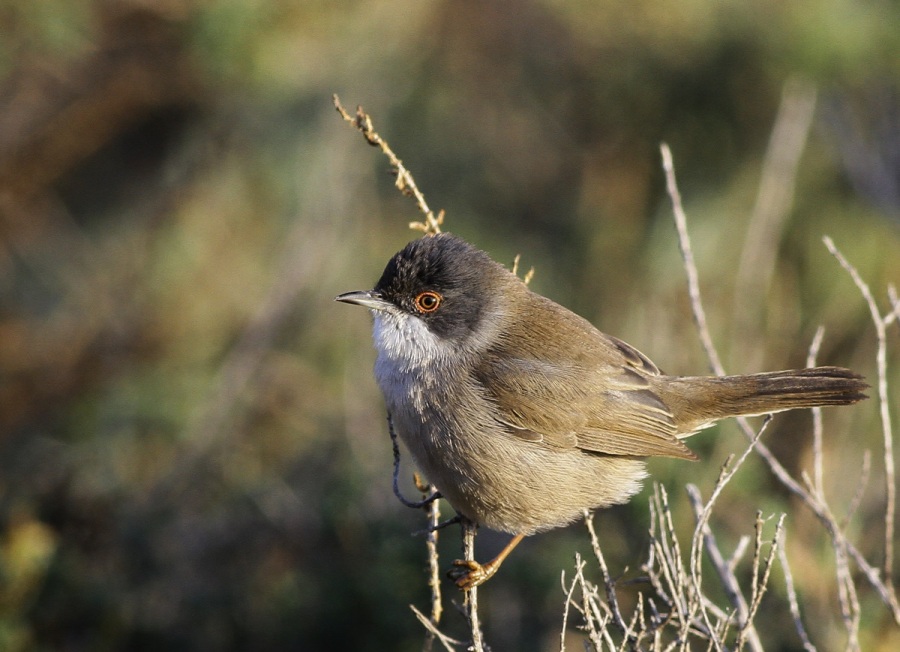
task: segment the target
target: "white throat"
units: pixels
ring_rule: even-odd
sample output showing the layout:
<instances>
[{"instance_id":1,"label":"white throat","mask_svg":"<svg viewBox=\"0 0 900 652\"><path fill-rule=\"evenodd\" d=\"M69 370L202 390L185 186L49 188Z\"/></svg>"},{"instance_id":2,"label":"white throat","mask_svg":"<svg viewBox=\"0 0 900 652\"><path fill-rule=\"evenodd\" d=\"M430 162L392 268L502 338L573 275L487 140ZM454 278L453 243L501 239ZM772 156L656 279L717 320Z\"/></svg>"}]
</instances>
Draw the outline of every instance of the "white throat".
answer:
<instances>
[{"instance_id":1,"label":"white throat","mask_svg":"<svg viewBox=\"0 0 900 652\"><path fill-rule=\"evenodd\" d=\"M401 312L373 311L374 322L373 331L374 344L378 354L378 365L391 365L395 371L406 372L422 368L452 353L453 346L433 333L422 320L414 316Z\"/></svg>"}]
</instances>

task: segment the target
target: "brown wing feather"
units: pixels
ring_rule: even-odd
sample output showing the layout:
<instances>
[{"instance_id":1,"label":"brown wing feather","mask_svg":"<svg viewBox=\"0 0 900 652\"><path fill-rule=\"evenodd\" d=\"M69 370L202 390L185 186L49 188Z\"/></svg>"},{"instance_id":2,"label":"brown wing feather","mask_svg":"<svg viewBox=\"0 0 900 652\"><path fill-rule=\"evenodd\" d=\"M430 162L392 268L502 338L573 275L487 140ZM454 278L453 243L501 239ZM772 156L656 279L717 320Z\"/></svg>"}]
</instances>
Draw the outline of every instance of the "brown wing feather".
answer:
<instances>
[{"instance_id":1,"label":"brown wing feather","mask_svg":"<svg viewBox=\"0 0 900 652\"><path fill-rule=\"evenodd\" d=\"M559 333L531 334L525 341L543 342L540 353L523 349L522 339L516 338L515 354L502 344L484 356L474 375L500 411L499 419L512 434L528 441L539 442L562 448L578 448L604 454L630 456L667 456L695 460L695 455L676 438L677 429L670 411L660 397L650 389L647 376L661 374L655 365L645 356L629 345L599 332L584 320L566 311L574 320L568 320L569 338L561 337L565 342L582 341L583 347L574 359L569 351L561 351L552 343L558 341Z\"/></svg>"}]
</instances>

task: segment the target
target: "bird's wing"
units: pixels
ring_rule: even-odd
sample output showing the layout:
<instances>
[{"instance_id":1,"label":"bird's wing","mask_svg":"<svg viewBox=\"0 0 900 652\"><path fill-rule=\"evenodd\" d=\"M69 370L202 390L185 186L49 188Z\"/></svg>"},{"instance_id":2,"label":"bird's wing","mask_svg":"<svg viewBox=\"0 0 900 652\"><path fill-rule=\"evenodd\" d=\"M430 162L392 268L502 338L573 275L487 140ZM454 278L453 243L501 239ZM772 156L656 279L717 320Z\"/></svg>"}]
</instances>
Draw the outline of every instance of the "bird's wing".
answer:
<instances>
[{"instance_id":1,"label":"bird's wing","mask_svg":"<svg viewBox=\"0 0 900 652\"><path fill-rule=\"evenodd\" d=\"M485 355L475 371L475 378L498 409L498 418L511 434L523 439L561 448L576 448L604 454L628 456L666 456L687 459L697 458L677 437L677 429L671 411L651 387L648 377L661 374L648 358L626 343L594 330L591 336L582 340L584 347L576 358L552 345L542 347L540 352L523 350L521 346L515 347L515 355L509 346Z\"/></svg>"}]
</instances>

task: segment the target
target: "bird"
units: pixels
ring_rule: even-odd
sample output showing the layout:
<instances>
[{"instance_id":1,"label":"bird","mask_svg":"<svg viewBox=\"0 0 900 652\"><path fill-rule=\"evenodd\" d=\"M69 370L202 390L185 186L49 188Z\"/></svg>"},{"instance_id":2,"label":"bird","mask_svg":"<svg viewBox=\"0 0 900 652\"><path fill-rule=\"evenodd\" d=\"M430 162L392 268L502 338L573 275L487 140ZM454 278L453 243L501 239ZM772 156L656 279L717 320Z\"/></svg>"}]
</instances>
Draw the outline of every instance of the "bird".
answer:
<instances>
[{"instance_id":1,"label":"bird","mask_svg":"<svg viewBox=\"0 0 900 652\"><path fill-rule=\"evenodd\" d=\"M463 519L514 536L496 558L484 563L456 560L450 576L461 589L471 589L490 578L523 537L570 524L587 511L624 503L639 491L646 476L646 458L657 456L696 461L697 457L682 440L724 418L761 415L799 408L852 404L865 398L866 379L848 369L832 366L728 376L669 376L635 347L594 327L589 321L535 291L485 252L447 231L417 238L392 257L372 290L343 293L335 300L368 308L373 316L373 338L377 354L374 371L392 423L415 464Z\"/></svg>"}]
</instances>

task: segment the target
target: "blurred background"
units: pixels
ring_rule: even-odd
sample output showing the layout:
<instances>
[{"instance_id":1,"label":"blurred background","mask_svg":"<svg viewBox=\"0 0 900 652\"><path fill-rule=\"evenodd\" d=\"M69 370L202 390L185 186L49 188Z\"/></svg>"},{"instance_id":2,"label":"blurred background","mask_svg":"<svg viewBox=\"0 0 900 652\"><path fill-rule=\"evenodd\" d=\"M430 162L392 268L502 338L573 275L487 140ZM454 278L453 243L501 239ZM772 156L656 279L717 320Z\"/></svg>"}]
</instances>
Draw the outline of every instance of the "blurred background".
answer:
<instances>
[{"instance_id":1,"label":"blurred background","mask_svg":"<svg viewBox=\"0 0 900 652\"><path fill-rule=\"evenodd\" d=\"M661 140L672 146L713 335L730 373L802 366L817 326L826 326L819 360L875 376L875 336L866 305L821 240L826 233L858 268L886 310L885 287L900 278L900 5L886 0L778 2L519 0L304 0L0 0L0 650L419 650L425 634L407 605L428 609L422 514L399 505L391 491L391 453L380 396L372 377L370 323L363 311L332 302L339 292L371 288L389 256L411 239L416 207L394 189L386 160L335 114L330 94L365 108L450 229L509 264L517 253L537 272L531 286L635 345L670 373L708 372L692 320L658 152ZM751 531L755 514L788 511L787 546L812 641L827 650L844 646L829 544L817 522L752 458L720 501L713 523L725 551ZM589 544L582 526L527 539L481 594L486 639L497 650L558 650L564 596L558 577ZM884 473L877 404L826 411L826 487L838 515L848 511L869 448L872 472L847 531L876 567L883 556ZM690 480L707 495L726 456L746 445L731 422L691 440L703 463L654 460L650 470L668 489L679 527L689 537L693 524L682 486ZM613 575L635 576L647 552L647 490L630 504L598 515L600 535ZM809 414L779 416L765 438L795 475L811 468ZM759 618L768 649L800 649L778 572ZM897 626L862 582L863 649L898 649ZM441 534L442 564L460 554L457 530ZM892 387L900 386L897 326L890 329ZM505 538L482 533L479 558L498 550ZM463 620L449 605L444 629L464 638ZM403 490L416 494L404 464Z\"/></svg>"}]
</instances>

